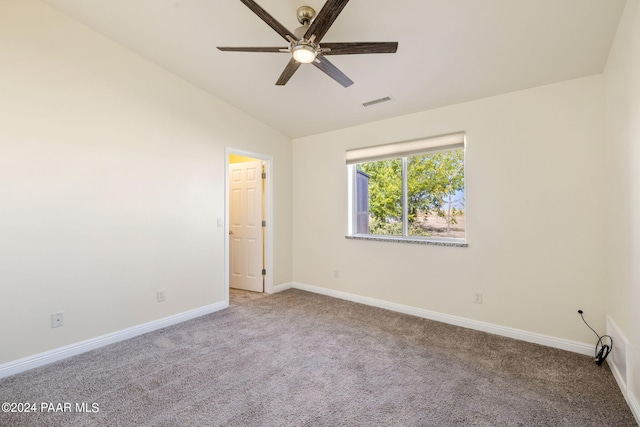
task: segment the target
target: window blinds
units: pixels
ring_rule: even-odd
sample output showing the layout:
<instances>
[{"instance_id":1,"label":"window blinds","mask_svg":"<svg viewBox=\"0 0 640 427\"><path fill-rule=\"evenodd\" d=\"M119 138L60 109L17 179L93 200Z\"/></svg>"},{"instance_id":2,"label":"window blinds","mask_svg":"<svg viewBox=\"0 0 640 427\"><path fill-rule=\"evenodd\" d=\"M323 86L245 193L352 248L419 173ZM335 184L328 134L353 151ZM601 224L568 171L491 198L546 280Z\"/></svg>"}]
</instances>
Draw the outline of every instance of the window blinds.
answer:
<instances>
[{"instance_id":1,"label":"window blinds","mask_svg":"<svg viewBox=\"0 0 640 427\"><path fill-rule=\"evenodd\" d=\"M463 133L450 134L415 140L361 148L346 150L346 165L403 157L414 155L431 153L441 151L446 151L464 148L465 134Z\"/></svg>"}]
</instances>

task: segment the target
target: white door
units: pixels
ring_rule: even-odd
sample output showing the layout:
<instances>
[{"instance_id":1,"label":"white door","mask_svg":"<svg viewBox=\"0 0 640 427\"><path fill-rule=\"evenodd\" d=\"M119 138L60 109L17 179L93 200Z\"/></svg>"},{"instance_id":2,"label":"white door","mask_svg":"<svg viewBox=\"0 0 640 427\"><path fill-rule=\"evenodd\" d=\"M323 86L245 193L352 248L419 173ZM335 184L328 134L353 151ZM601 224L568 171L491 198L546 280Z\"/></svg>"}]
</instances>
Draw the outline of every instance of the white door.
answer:
<instances>
[{"instance_id":1,"label":"white door","mask_svg":"<svg viewBox=\"0 0 640 427\"><path fill-rule=\"evenodd\" d=\"M229 287L258 292L263 292L263 240L262 217L262 161L257 161L230 164L229 235L230 264L229 271Z\"/></svg>"}]
</instances>

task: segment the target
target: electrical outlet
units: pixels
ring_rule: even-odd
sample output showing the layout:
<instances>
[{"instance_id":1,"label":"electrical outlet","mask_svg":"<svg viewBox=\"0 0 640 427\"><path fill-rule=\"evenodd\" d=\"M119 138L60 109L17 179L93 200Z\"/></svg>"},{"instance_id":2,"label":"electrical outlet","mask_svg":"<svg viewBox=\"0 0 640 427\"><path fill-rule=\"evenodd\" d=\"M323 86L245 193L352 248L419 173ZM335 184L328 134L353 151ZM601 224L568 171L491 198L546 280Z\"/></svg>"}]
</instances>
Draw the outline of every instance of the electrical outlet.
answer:
<instances>
[{"instance_id":1,"label":"electrical outlet","mask_svg":"<svg viewBox=\"0 0 640 427\"><path fill-rule=\"evenodd\" d=\"M340 274L339 270L334 270L333 277L335 279L339 279L340 275Z\"/></svg>"},{"instance_id":2,"label":"electrical outlet","mask_svg":"<svg viewBox=\"0 0 640 427\"><path fill-rule=\"evenodd\" d=\"M157 293L157 302L164 302L166 298L165 297L165 291L163 290L158 290Z\"/></svg>"},{"instance_id":3,"label":"electrical outlet","mask_svg":"<svg viewBox=\"0 0 640 427\"><path fill-rule=\"evenodd\" d=\"M63 326L63 313L62 312L58 313L51 314L51 328L55 328Z\"/></svg>"},{"instance_id":4,"label":"electrical outlet","mask_svg":"<svg viewBox=\"0 0 640 427\"><path fill-rule=\"evenodd\" d=\"M482 304L483 302L483 294L478 292L477 292L475 293L474 294L474 298L473 302L477 304Z\"/></svg>"}]
</instances>

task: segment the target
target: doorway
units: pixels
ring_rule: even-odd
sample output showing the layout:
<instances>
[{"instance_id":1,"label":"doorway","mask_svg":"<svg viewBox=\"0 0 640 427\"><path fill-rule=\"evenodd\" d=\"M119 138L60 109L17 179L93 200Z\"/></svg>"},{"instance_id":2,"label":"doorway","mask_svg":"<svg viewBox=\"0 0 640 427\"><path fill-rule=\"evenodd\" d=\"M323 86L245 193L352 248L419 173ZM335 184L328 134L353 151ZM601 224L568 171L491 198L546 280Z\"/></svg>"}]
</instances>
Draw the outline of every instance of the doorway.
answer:
<instances>
[{"instance_id":1,"label":"doorway","mask_svg":"<svg viewBox=\"0 0 640 427\"><path fill-rule=\"evenodd\" d=\"M270 168L272 160L270 156L233 149L226 149L226 190L225 263L226 297L229 302L229 288L258 293L272 293L272 234L271 219L272 213Z\"/></svg>"}]
</instances>

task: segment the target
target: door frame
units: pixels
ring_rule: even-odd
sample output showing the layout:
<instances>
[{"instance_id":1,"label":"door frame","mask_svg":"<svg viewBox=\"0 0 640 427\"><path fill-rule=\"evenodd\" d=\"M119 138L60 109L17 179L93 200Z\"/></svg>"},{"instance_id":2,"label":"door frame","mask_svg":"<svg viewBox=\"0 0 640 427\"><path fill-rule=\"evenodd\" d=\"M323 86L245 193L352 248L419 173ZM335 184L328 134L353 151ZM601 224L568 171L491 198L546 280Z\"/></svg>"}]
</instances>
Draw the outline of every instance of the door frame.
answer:
<instances>
[{"instance_id":1,"label":"door frame","mask_svg":"<svg viewBox=\"0 0 640 427\"><path fill-rule=\"evenodd\" d=\"M224 253L225 289L225 301L229 304L229 277L230 273L229 266L230 259L229 242L230 179L229 180L230 166L229 158L231 154L253 158L263 161L266 175L263 198L263 203L265 203L265 218L266 224L264 236L264 254L266 274L264 280L264 293L273 293L273 188L272 169L273 157L265 154L242 150L229 147L225 147L225 218L224 225L225 247Z\"/></svg>"}]
</instances>

